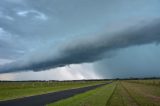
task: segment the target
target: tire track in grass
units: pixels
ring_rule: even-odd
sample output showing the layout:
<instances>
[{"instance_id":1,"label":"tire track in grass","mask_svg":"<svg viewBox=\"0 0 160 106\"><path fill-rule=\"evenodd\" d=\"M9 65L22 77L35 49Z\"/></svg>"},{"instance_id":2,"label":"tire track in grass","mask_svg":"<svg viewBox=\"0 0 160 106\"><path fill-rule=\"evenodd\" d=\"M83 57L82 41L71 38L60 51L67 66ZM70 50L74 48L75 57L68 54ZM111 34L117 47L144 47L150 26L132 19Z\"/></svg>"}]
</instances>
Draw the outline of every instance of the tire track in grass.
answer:
<instances>
[{"instance_id":1,"label":"tire track in grass","mask_svg":"<svg viewBox=\"0 0 160 106\"><path fill-rule=\"evenodd\" d=\"M121 97L121 101L122 99L123 106L125 106L125 104L124 99L122 95L120 95Z\"/></svg>"},{"instance_id":2,"label":"tire track in grass","mask_svg":"<svg viewBox=\"0 0 160 106\"><path fill-rule=\"evenodd\" d=\"M132 100L136 105L136 106L140 106L140 103L133 97L125 86L121 83L121 85L123 88L127 93Z\"/></svg>"},{"instance_id":3,"label":"tire track in grass","mask_svg":"<svg viewBox=\"0 0 160 106\"><path fill-rule=\"evenodd\" d=\"M130 92L133 96L134 94L134 98L143 106L143 105L146 106L160 106L160 98L159 100L155 100L156 98L151 97L156 95L157 97L160 93L160 88L156 86L150 85L141 84L137 83L124 82L123 84L126 84L126 87L129 88L127 89L132 91L135 93Z\"/></svg>"},{"instance_id":4,"label":"tire track in grass","mask_svg":"<svg viewBox=\"0 0 160 106\"><path fill-rule=\"evenodd\" d=\"M114 94L117 88L118 82L116 82L116 84L111 94L106 103L106 106L110 106L111 102L110 102L112 97L113 97Z\"/></svg>"},{"instance_id":5,"label":"tire track in grass","mask_svg":"<svg viewBox=\"0 0 160 106\"><path fill-rule=\"evenodd\" d=\"M126 105L125 104L126 99L127 101L126 96L127 98L126 93L122 87L121 86L119 81L117 85L117 86L113 95L111 99L109 104L106 105L109 106L128 106ZM124 97L126 98L123 98ZM127 103L126 102L126 104L127 104Z\"/></svg>"}]
</instances>

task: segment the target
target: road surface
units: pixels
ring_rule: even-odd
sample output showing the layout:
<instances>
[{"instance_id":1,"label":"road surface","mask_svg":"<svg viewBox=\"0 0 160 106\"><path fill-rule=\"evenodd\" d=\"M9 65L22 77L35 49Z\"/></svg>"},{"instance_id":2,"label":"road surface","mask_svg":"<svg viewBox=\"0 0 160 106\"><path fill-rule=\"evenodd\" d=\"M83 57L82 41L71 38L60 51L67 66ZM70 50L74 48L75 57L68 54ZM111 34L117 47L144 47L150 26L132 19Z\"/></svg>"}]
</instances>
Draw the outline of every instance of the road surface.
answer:
<instances>
[{"instance_id":1,"label":"road surface","mask_svg":"<svg viewBox=\"0 0 160 106\"><path fill-rule=\"evenodd\" d=\"M4 101L0 101L0 106L45 106L47 104L55 102L59 100L65 99L67 98L78 94L83 93L90 90L95 89L95 88L100 87L107 84L111 83L112 82L107 82L109 83L94 85L95 86L90 86L81 88L71 89L61 91L55 92L44 94L38 95L27 97L21 98L10 100Z\"/></svg>"}]
</instances>

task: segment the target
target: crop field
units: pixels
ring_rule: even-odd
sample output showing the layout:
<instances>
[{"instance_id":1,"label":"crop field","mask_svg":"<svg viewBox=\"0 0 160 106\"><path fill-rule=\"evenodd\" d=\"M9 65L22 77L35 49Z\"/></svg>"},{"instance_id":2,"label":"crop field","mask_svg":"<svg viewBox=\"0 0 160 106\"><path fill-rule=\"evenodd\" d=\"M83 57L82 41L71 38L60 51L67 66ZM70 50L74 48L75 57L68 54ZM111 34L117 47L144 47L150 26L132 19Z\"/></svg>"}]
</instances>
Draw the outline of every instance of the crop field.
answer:
<instances>
[{"instance_id":1,"label":"crop field","mask_svg":"<svg viewBox=\"0 0 160 106\"><path fill-rule=\"evenodd\" d=\"M88 86L99 84L106 82L107 81L57 81L41 82L36 81L34 82L21 82L23 81L17 82L2 82L4 81L0 82L0 101L5 100L11 99L20 98L28 96L43 94L51 92L54 92L63 90L67 89L78 88Z\"/></svg>"},{"instance_id":2,"label":"crop field","mask_svg":"<svg viewBox=\"0 0 160 106\"><path fill-rule=\"evenodd\" d=\"M82 94L76 95L72 97L50 104L47 105L50 106L160 106L160 80L126 80L124 81L115 81L112 83L95 89Z\"/></svg>"}]
</instances>

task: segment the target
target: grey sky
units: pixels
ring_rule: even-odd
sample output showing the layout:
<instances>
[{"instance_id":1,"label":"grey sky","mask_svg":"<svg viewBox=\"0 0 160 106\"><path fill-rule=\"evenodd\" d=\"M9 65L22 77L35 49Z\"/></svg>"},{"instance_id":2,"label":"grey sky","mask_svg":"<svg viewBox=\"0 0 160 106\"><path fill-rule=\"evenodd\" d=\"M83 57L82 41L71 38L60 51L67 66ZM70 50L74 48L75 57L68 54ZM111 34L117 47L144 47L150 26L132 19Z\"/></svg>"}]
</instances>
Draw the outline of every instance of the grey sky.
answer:
<instances>
[{"instance_id":1,"label":"grey sky","mask_svg":"<svg viewBox=\"0 0 160 106\"><path fill-rule=\"evenodd\" d=\"M157 75L159 69L158 65L159 61L159 52L160 30L160 7L159 9L160 1L158 0L111 0L71 0L32 0L1 0L0 5L0 59L1 64L0 71L1 73L17 71L25 71L32 70L36 71L50 69L50 68L65 67L66 65L88 63L93 64L94 68L94 73L108 77L108 73L112 77L145 76L152 76ZM138 58L133 59L129 56L132 55ZM148 70L146 70L145 66L149 66ZM127 74L123 74L123 69ZM145 58L139 58L145 56ZM155 71L149 71L153 69ZM106 75L102 74L106 72Z\"/></svg>"}]
</instances>

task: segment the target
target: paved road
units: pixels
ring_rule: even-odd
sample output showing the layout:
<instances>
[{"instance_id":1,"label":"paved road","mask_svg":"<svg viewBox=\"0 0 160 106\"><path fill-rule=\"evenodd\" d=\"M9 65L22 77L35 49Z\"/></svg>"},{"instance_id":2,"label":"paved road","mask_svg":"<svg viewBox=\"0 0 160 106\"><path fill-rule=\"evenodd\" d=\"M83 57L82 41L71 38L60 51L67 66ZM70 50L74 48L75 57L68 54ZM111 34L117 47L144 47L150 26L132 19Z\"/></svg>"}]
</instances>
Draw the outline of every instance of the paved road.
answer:
<instances>
[{"instance_id":1,"label":"paved road","mask_svg":"<svg viewBox=\"0 0 160 106\"><path fill-rule=\"evenodd\" d=\"M83 93L89 90L91 90L104 85L111 83L110 81L109 83L94 85L95 86L91 86L80 88L72 89L56 92L50 93L39 95L38 95L27 97L16 99L4 101L0 101L0 106L45 106L47 104L55 102L59 100L60 100L73 96L77 94Z\"/></svg>"}]
</instances>

